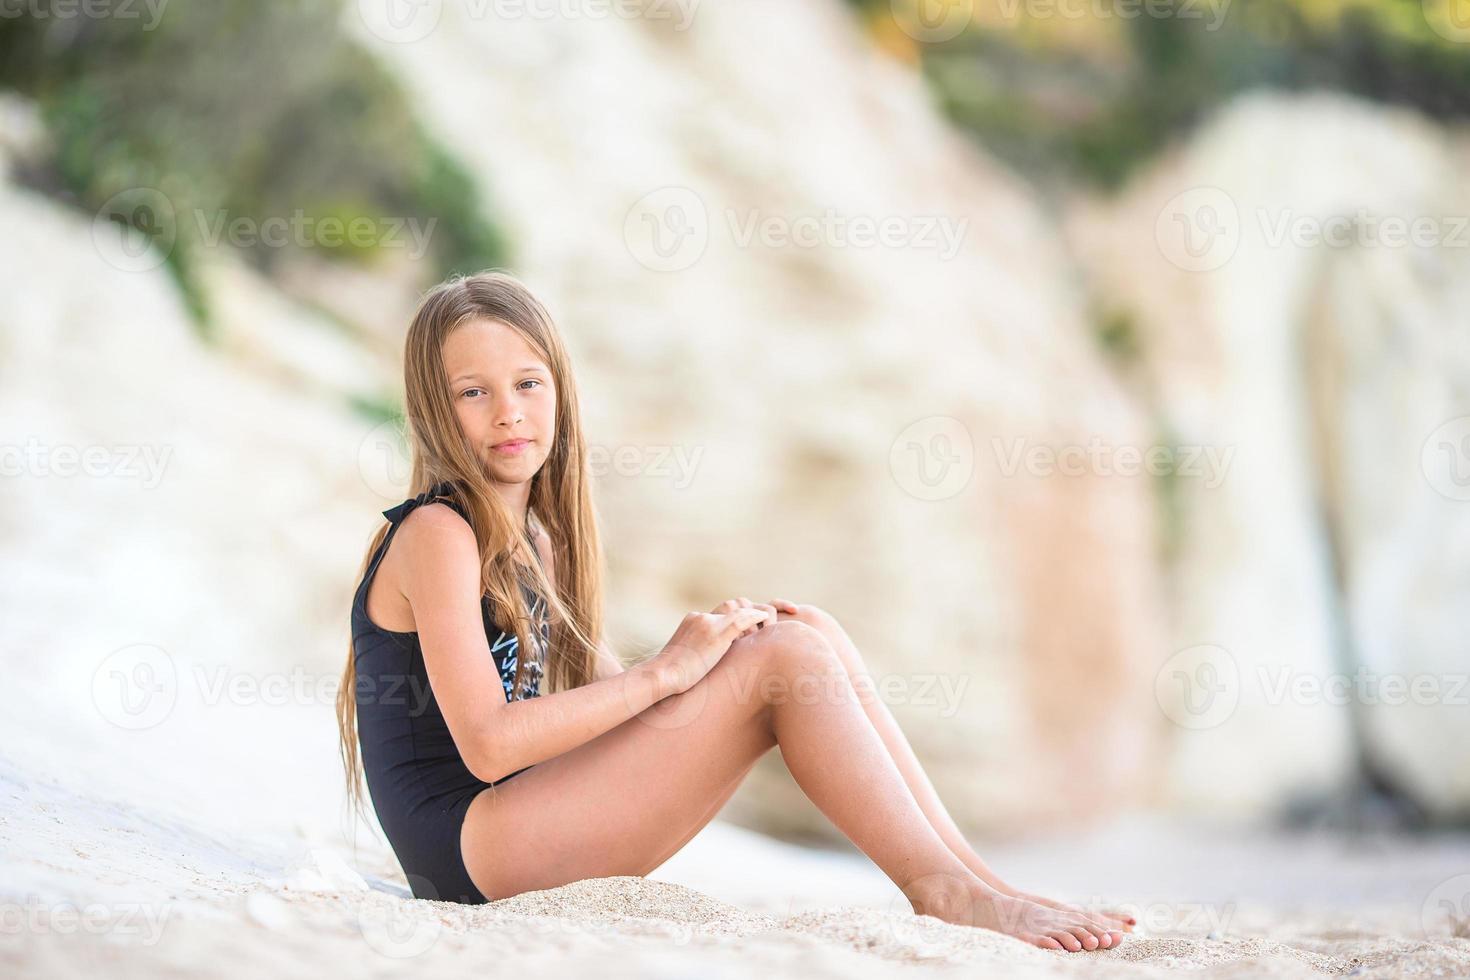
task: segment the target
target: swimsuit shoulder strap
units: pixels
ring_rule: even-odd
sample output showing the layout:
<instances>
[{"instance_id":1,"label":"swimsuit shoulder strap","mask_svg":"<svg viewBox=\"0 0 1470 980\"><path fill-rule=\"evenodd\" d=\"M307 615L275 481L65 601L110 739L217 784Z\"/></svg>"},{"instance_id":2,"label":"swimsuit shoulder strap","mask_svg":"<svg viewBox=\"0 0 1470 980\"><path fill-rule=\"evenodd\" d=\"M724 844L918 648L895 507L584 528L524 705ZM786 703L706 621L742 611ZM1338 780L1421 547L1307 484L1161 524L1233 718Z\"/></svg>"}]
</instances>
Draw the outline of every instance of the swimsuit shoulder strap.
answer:
<instances>
[{"instance_id":1,"label":"swimsuit shoulder strap","mask_svg":"<svg viewBox=\"0 0 1470 980\"><path fill-rule=\"evenodd\" d=\"M383 516L396 528L411 512L421 506L437 502L449 505L468 520L465 508L454 493L453 483L442 482L422 493L382 512Z\"/></svg>"},{"instance_id":2,"label":"swimsuit shoulder strap","mask_svg":"<svg viewBox=\"0 0 1470 980\"><path fill-rule=\"evenodd\" d=\"M383 516L389 521L390 526L371 561L368 573L364 578L364 582L371 578L386 552L391 541L407 515L417 508L431 503L440 502L447 504L468 521L469 519L464 507L453 493L453 485L448 482L442 482L422 493L382 512Z\"/></svg>"}]
</instances>

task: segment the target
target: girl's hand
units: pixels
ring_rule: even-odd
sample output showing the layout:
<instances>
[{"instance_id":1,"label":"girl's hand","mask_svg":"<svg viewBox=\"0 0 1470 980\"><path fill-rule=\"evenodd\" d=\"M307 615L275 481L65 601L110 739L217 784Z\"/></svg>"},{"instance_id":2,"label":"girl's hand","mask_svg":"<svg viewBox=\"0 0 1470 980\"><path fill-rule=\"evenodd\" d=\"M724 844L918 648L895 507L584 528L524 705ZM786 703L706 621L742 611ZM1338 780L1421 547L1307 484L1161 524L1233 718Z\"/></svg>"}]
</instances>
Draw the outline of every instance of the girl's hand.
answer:
<instances>
[{"instance_id":1,"label":"girl's hand","mask_svg":"<svg viewBox=\"0 0 1470 980\"><path fill-rule=\"evenodd\" d=\"M703 613L691 612L686 615L665 647L646 663L651 664L663 697L685 692L701 680L727 652L733 641L775 616L767 608L753 605L749 607L736 607L727 612Z\"/></svg>"},{"instance_id":2,"label":"girl's hand","mask_svg":"<svg viewBox=\"0 0 1470 980\"><path fill-rule=\"evenodd\" d=\"M771 599L771 605L779 612L794 616L798 614L798 608L796 604L782 599Z\"/></svg>"},{"instance_id":3,"label":"girl's hand","mask_svg":"<svg viewBox=\"0 0 1470 980\"><path fill-rule=\"evenodd\" d=\"M777 619L777 610L775 606L768 603L760 604L754 603L746 597L738 597L726 601L716 606L712 613L717 614L726 614L737 609L748 608L762 609L769 613L769 620L764 620L748 628L740 634L740 638L747 636L764 626L767 621L774 623Z\"/></svg>"}]
</instances>

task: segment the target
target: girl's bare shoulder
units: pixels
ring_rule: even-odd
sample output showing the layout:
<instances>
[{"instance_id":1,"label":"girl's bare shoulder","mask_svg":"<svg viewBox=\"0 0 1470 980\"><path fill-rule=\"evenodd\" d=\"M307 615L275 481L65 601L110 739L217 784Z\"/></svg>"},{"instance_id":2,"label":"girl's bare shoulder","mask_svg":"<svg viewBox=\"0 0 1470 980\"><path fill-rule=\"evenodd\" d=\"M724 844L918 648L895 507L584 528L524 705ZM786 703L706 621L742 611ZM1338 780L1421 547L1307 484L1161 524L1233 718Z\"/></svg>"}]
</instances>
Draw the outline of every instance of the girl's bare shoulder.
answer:
<instances>
[{"instance_id":1,"label":"girl's bare shoulder","mask_svg":"<svg viewBox=\"0 0 1470 980\"><path fill-rule=\"evenodd\" d=\"M430 503L416 508L404 518L395 536L394 546L385 558L383 571L397 592L406 597L427 590L441 588L469 580L478 583L480 562L477 543L470 525L455 509L443 503Z\"/></svg>"},{"instance_id":2,"label":"girl's bare shoulder","mask_svg":"<svg viewBox=\"0 0 1470 980\"><path fill-rule=\"evenodd\" d=\"M478 547L471 527L464 517L452 507L444 503L432 502L416 508L404 518L396 537L402 544L403 565L414 568L431 566L435 563L471 557L478 568Z\"/></svg>"}]
</instances>

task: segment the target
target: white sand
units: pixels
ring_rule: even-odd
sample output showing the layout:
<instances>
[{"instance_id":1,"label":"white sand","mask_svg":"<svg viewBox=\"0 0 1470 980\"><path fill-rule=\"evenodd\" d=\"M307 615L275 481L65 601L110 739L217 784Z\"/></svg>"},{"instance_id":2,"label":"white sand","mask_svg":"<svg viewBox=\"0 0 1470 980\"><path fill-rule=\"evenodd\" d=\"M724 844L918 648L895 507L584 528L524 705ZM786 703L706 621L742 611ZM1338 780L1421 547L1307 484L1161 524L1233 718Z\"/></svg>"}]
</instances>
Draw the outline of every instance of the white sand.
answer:
<instances>
[{"instance_id":1,"label":"white sand","mask_svg":"<svg viewBox=\"0 0 1470 980\"><path fill-rule=\"evenodd\" d=\"M314 976L334 967L355 976L400 975L423 964L468 976L499 972L540 976L888 976L895 968L1003 976L1165 976L1187 968L1202 976L1470 976L1470 942L1431 916L1470 870L1470 840L1425 842L1256 839L1186 830L1138 816L1072 839L980 848L999 870L1031 889L1077 901L1106 897L1134 902L1146 927L1115 951L1069 954L1036 950L1008 937L913 916L891 883L861 855L821 852L781 844L717 821L648 879L591 880L476 907L412 900L390 850L365 826L353 838L344 814L331 702L334 668L304 677L249 665L260 649L224 635L218 644L174 646L170 661L178 679L164 714L139 728L94 687L110 679L120 628L79 617L70 629L100 634L59 645L25 617L0 619L0 665L25 693L0 714L0 977ZM286 679L288 697L270 695Z\"/></svg>"},{"instance_id":2,"label":"white sand","mask_svg":"<svg viewBox=\"0 0 1470 980\"><path fill-rule=\"evenodd\" d=\"M353 837L345 818L331 702L334 667L304 677L250 665L262 648L222 635L218 644L174 645L170 665L178 677L163 714L140 727L103 696L122 627L79 616L66 647L23 616L0 620L0 665L24 692L0 716L0 977L314 976L334 967L355 976L400 975L423 964L468 976L496 972L542 976L888 976L895 968L1003 976L1165 976L1187 967L1201 976L1470 976L1470 942L1424 912L1445 898L1459 903L1455 876L1470 873L1470 840L1431 842L1256 839L1179 828L1138 816L1072 839L980 848L999 870L1031 889L1076 901L1105 897L1134 902L1146 927L1115 951L1074 954L1043 951L1003 936L913 916L891 883L861 855L814 851L776 842L717 821L650 877L587 881L476 907L412 900L390 850L365 826Z\"/></svg>"},{"instance_id":3,"label":"white sand","mask_svg":"<svg viewBox=\"0 0 1470 980\"><path fill-rule=\"evenodd\" d=\"M880 976L901 964L938 975L1153 977L1187 970L1200 977L1351 975L1357 977L1470 976L1470 939L1424 933L1421 912L1437 881L1470 864L1470 848L1464 841L1412 846L1396 843L1348 852L1331 840L1279 844L1225 838L1218 846L1136 823L1065 845L1002 848L996 860L1038 886L1134 868L1133 882L1151 878L1162 899L1138 906L1145 926L1117 950L1076 955L1044 951L992 932L956 927L910 914L888 881L860 856L808 851L716 822L652 877L595 879L475 907L410 899L389 851L364 832L355 856L345 842L322 839L308 828L270 835L189 824L161 807L84 792L0 760L0 887L5 905L0 936L0 976L41 976L296 975L336 968L359 977L439 968L468 976L493 971L541 976ZM1287 908L1282 912L1225 897L1249 879ZM1194 903L1164 894L1179 883L1207 876L1222 892L1199 887ZM1331 910L1333 891L1358 909ZM1304 907L1303 888L1323 899Z\"/></svg>"}]
</instances>

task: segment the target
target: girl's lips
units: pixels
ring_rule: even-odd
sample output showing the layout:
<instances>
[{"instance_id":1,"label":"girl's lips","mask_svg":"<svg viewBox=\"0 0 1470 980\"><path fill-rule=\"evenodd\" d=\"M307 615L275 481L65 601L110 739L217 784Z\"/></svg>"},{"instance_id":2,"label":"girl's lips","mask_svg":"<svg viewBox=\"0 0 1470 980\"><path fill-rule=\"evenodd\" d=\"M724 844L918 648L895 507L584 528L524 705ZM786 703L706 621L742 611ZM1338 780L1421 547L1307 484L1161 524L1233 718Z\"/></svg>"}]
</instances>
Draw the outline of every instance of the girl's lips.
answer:
<instances>
[{"instance_id":1,"label":"girl's lips","mask_svg":"<svg viewBox=\"0 0 1470 980\"><path fill-rule=\"evenodd\" d=\"M530 444L530 440L520 439L491 446L492 450L503 455L518 455L524 451Z\"/></svg>"}]
</instances>

